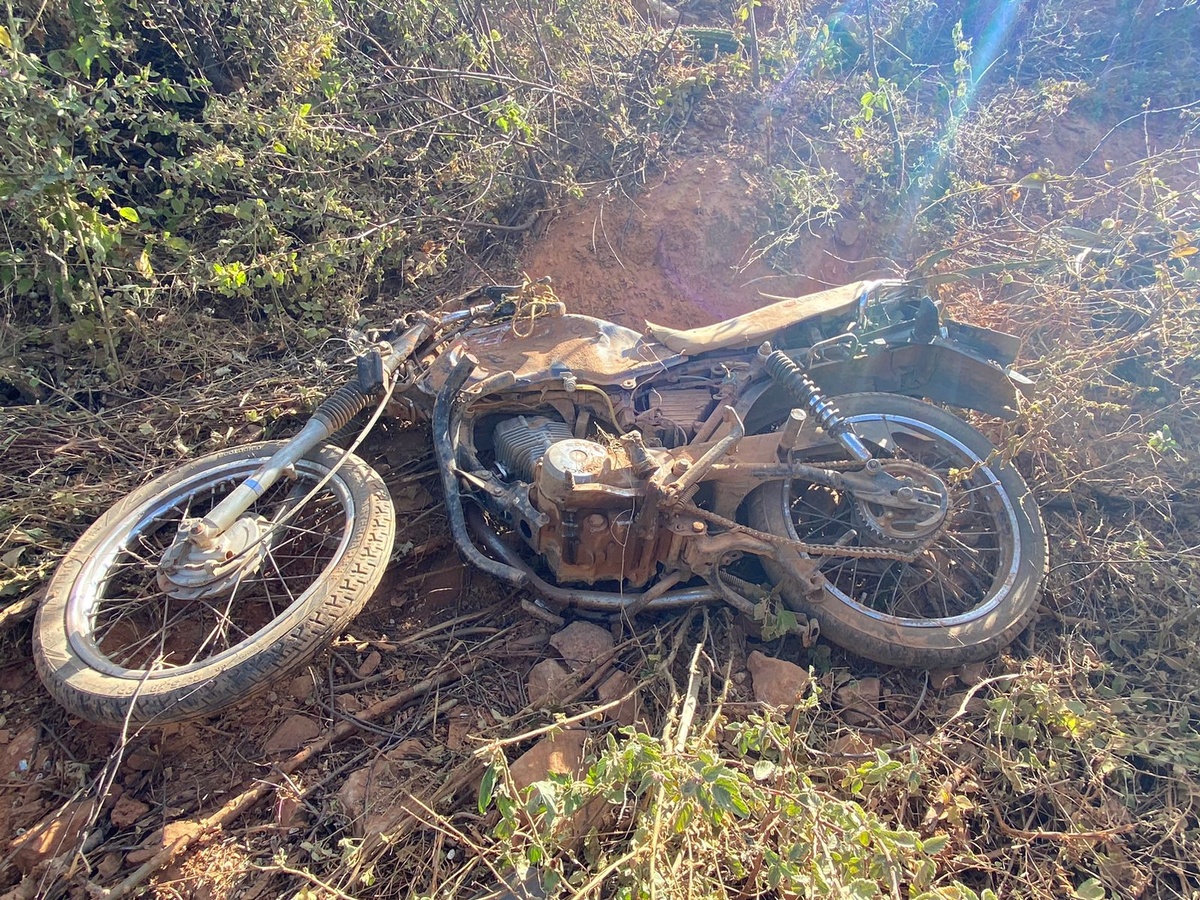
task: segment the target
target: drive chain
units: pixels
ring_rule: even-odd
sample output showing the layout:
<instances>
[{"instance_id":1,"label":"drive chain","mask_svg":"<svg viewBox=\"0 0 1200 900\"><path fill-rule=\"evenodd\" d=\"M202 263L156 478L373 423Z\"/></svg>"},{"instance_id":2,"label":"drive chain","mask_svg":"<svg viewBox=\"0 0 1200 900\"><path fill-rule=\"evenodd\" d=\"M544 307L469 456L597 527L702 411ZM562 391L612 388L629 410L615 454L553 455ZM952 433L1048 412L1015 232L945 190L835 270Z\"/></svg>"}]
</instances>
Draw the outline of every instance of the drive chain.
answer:
<instances>
[{"instance_id":1,"label":"drive chain","mask_svg":"<svg viewBox=\"0 0 1200 900\"><path fill-rule=\"evenodd\" d=\"M881 547L858 547L818 544L793 539L760 531L691 504L683 509L684 514L738 533L744 534L775 546L786 547L811 556L834 556L850 558L883 559L904 562L913 562L936 541L937 535L933 535L909 553Z\"/></svg>"}]
</instances>

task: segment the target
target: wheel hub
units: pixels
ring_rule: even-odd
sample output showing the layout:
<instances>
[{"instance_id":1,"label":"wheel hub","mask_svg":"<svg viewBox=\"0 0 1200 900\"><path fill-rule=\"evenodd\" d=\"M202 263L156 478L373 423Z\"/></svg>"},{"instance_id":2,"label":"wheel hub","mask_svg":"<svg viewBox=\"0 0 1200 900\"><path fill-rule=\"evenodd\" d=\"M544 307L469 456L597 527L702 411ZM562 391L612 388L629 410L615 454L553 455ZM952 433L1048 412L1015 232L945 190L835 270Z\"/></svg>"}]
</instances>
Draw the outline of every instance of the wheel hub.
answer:
<instances>
[{"instance_id":1,"label":"wheel hub","mask_svg":"<svg viewBox=\"0 0 1200 900\"><path fill-rule=\"evenodd\" d=\"M949 509L949 495L945 483L933 471L918 463L905 460L882 461L882 470L903 484L894 492L898 500L909 501L903 505L878 503L867 499L858 499L854 505L854 520L873 544L913 550L936 533L945 522Z\"/></svg>"},{"instance_id":2,"label":"wheel hub","mask_svg":"<svg viewBox=\"0 0 1200 900\"><path fill-rule=\"evenodd\" d=\"M261 516L246 515L238 519L205 549L188 540L190 533L189 522L182 523L172 544L163 555L157 569L158 587L174 599L200 600L231 593L245 578L259 572L270 548L267 538L271 524Z\"/></svg>"}]
</instances>

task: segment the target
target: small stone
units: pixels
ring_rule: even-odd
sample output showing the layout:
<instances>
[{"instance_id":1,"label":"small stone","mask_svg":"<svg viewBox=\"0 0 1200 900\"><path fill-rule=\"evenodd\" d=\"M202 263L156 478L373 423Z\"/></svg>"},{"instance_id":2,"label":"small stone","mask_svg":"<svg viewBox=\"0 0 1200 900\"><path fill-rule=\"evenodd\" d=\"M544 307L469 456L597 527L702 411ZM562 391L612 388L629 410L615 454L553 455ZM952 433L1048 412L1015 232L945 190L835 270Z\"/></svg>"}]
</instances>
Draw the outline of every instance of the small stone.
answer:
<instances>
[{"instance_id":1,"label":"small stone","mask_svg":"<svg viewBox=\"0 0 1200 900\"><path fill-rule=\"evenodd\" d=\"M877 745L876 737L869 735L865 735L853 732L849 732L839 736L829 745L828 752L837 755L855 756L872 753Z\"/></svg>"},{"instance_id":2,"label":"small stone","mask_svg":"<svg viewBox=\"0 0 1200 900\"><path fill-rule=\"evenodd\" d=\"M968 690L946 695L943 702L943 711L950 715L956 715L960 713L973 716L985 713L987 708L986 701L978 692L973 695Z\"/></svg>"},{"instance_id":3,"label":"small stone","mask_svg":"<svg viewBox=\"0 0 1200 900\"><path fill-rule=\"evenodd\" d=\"M267 740L263 748L264 755L275 756L293 753L304 747L307 743L318 736L321 728L316 721L304 715L297 714L288 717Z\"/></svg>"},{"instance_id":4,"label":"small stone","mask_svg":"<svg viewBox=\"0 0 1200 900\"><path fill-rule=\"evenodd\" d=\"M33 665L27 662L0 671L0 690L14 693L23 687L35 677L35 670Z\"/></svg>"},{"instance_id":5,"label":"small stone","mask_svg":"<svg viewBox=\"0 0 1200 900\"><path fill-rule=\"evenodd\" d=\"M95 807L94 802L81 800L69 803L64 809L55 811L9 844L13 852L12 860L23 873L28 874L40 863L80 848L84 844L85 833Z\"/></svg>"},{"instance_id":6,"label":"small stone","mask_svg":"<svg viewBox=\"0 0 1200 900\"><path fill-rule=\"evenodd\" d=\"M342 810L348 818L353 821L361 818L365 812L368 790L371 780L371 767L367 767L353 771L344 781L336 796Z\"/></svg>"},{"instance_id":7,"label":"small stone","mask_svg":"<svg viewBox=\"0 0 1200 900\"><path fill-rule=\"evenodd\" d=\"M194 838L203 830L197 823L189 821L176 821L168 823L163 829L156 830L142 846L126 854L126 864L132 866L140 866L183 837Z\"/></svg>"},{"instance_id":8,"label":"small stone","mask_svg":"<svg viewBox=\"0 0 1200 900\"><path fill-rule=\"evenodd\" d=\"M286 784L277 790L274 815L276 826L287 829L298 827L304 823L306 817L304 803L293 788Z\"/></svg>"},{"instance_id":9,"label":"small stone","mask_svg":"<svg viewBox=\"0 0 1200 900\"><path fill-rule=\"evenodd\" d=\"M872 714L879 710L881 691L880 678L870 677L848 682L835 691L835 702L846 711L846 721L852 724L866 724L876 719Z\"/></svg>"},{"instance_id":10,"label":"small stone","mask_svg":"<svg viewBox=\"0 0 1200 900\"><path fill-rule=\"evenodd\" d=\"M123 766L130 770L138 772L151 771L158 767L160 760L158 755L148 748L142 746L125 755Z\"/></svg>"},{"instance_id":11,"label":"small stone","mask_svg":"<svg viewBox=\"0 0 1200 900\"><path fill-rule=\"evenodd\" d=\"M405 803L399 800L397 768L386 758L382 758L350 774L338 792L337 798L343 813L349 821L353 835L359 838L382 831L394 824L398 807L405 808Z\"/></svg>"},{"instance_id":12,"label":"small stone","mask_svg":"<svg viewBox=\"0 0 1200 900\"><path fill-rule=\"evenodd\" d=\"M928 673L930 685L934 690L941 691L955 686L958 677L954 670L948 669L931 669Z\"/></svg>"},{"instance_id":13,"label":"small stone","mask_svg":"<svg viewBox=\"0 0 1200 900\"><path fill-rule=\"evenodd\" d=\"M560 774L578 778L583 772L584 749L587 733L580 729L571 729L541 740L510 765L510 773L517 790L523 790L538 781L545 780L549 774Z\"/></svg>"},{"instance_id":14,"label":"small stone","mask_svg":"<svg viewBox=\"0 0 1200 900\"><path fill-rule=\"evenodd\" d=\"M123 793L118 799L110 813L110 821L117 829L124 829L135 823L150 811L149 805Z\"/></svg>"},{"instance_id":15,"label":"small stone","mask_svg":"<svg viewBox=\"0 0 1200 900\"><path fill-rule=\"evenodd\" d=\"M569 668L573 671L594 666L595 662L613 649L614 639L609 631L590 622L576 621L550 637L549 642L561 655Z\"/></svg>"},{"instance_id":16,"label":"small stone","mask_svg":"<svg viewBox=\"0 0 1200 900\"><path fill-rule=\"evenodd\" d=\"M288 687L287 692L293 699L301 703L308 701L312 695L315 687L315 682L313 678L309 673L295 677L290 683Z\"/></svg>"},{"instance_id":17,"label":"small stone","mask_svg":"<svg viewBox=\"0 0 1200 900\"><path fill-rule=\"evenodd\" d=\"M603 705L634 691L637 685L636 680L625 672L616 671L596 688L597 697ZM604 713L607 718L623 726L633 726L637 718L640 704L637 693L633 693L621 702Z\"/></svg>"},{"instance_id":18,"label":"small stone","mask_svg":"<svg viewBox=\"0 0 1200 900\"><path fill-rule=\"evenodd\" d=\"M117 852L108 852L97 865L97 870L98 874L105 878L111 878L120 870L122 862L122 855Z\"/></svg>"},{"instance_id":19,"label":"small stone","mask_svg":"<svg viewBox=\"0 0 1200 900\"><path fill-rule=\"evenodd\" d=\"M567 775L576 780L582 778L585 771L584 754L587 732L581 729L572 729L542 739L510 765L510 773L517 790L523 791L536 782L544 780L551 774ZM575 841L583 837L590 829L603 829L611 811L604 797L596 797L565 820L557 823L556 827L567 840Z\"/></svg>"},{"instance_id":20,"label":"small stone","mask_svg":"<svg viewBox=\"0 0 1200 900\"><path fill-rule=\"evenodd\" d=\"M459 750L464 746L466 737L471 727L470 717L468 713L453 712L449 714L446 745L451 750Z\"/></svg>"},{"instance_id":21,"label":"small stone","mask_svg":"<svg viewBox=\"0 0 1200 900\"><path fill-rule=\"evenodd\" d=\"M30 778L34 775L31 770L40 735L40 728L36 724L27 726L10 739L0 750L0 778L9 778L15 776L19 778Z\"/></svg>"},{"instance_id":22,"label":"small stone","mask_svg":"<svg viewBox=\"0 0 1200 900\"><path fill-rule=\"evenodd\" d=\"M966 663L958 668L958 677L966 686L973 686L983 681L986 676L987 664L983 662Z\"/></svg>"},{"instance_id":23,"label":"small stone","mask_svg":"<svg viewBox=\"0 0 1200 900\"><path fill-rule=\"evenodd\" d=\"M367 678L377 671L381 663L382 658L380 653L373 649L358 669L358 674L360 678Z\"/></svg>"},{"instance_id":24,"label":"small stone","mask_svg":"<svg viewBox=\"0 0 1200 900\"><path fill-rule=\"evenodd\" d=\"M570 676L568 670L555 659L546 659L533 666L527 678L527 695L532 706L539 707L548 702L553 698L558 687L562 685Z\"/></svg>"},{"instance_id":25,"label":"small stone","mask_svg":"<svg viewBox=\"0 0 1200 900\"><path fill-rule=\"evenodd\" d=\"M756 700L771 706L782 707L794 705L807 689L810 681L809 673L795 664L779 659L768 657L756 649L748 657L747 666L751 674L753 691Z\"/></svg>"},{"instance_id":26,"label":"small stone","mask_svg":"<svg viewBox=\"0 0 1200 900\"><path fill-rule=\"evenodd\" d=\"M858 220L854 218L842 217L837 223L834 229L834 237L837 244L844 249L848 249L857 244L862 234L862 229Z\"/></svg>"},{"instance_id":27,"label":"small stone","mask_svg":"<svg viewBox=\"0 0 1200 900\"><path fill-rule=\"evenodd\" d=\"M408 760L423 757L427 751L423 742L415 738L409 738L401 742L384 753L384 757L391 761Z\"/></svg>"}]
</instances>

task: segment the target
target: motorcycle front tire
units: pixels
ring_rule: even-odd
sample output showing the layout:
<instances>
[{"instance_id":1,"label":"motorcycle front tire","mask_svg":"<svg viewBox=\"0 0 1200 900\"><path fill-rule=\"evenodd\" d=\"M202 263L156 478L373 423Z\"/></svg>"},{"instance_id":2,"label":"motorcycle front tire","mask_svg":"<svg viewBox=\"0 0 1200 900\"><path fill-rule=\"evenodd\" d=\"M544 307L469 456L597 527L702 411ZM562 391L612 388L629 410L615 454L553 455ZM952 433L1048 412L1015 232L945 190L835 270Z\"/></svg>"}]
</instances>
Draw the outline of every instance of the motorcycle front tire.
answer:
<instances>
[{"instance_id":1,"label":"motorcycle front tire","mask_svg":"<svg viewBox=\"0 0 1200 900\"><path fill-rule=\"evenodd\" d=\"M214 596L182 601L163 591L156 579L158 558L169 543L181 517L202 514L283 446L282 442L262 442L215 452L190 461L148 482L105 512L69 550L51 579L36 617L33 638L35 666L46 688L70 713L107 726L166 724L203 716L253 696L311 660L362 608L379 583L389 559L396 530L393 506L384 481L364 460L328 445L317 448L296 464L295 476L266 492L249 514L274 523L261 563ZM300 505L297 498L316 488L312 502ZM290 518L288 503L301 508Z\"/></svg>"}]
</instances>

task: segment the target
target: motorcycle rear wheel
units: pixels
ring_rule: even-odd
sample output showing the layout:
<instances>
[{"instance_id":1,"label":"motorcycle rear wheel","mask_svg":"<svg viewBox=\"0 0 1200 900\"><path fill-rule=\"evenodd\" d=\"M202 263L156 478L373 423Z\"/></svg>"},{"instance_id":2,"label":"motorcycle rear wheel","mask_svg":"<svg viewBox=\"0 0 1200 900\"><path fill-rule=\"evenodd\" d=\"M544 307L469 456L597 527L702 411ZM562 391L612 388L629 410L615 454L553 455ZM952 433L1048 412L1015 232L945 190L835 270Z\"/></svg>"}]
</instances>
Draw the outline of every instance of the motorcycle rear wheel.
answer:
<instances>
[{"instance_id":1,"label":"motorcycle rear wheel","mask_svg":"<svg viewBox=\"0 0 1200 900\"><path fill-rule=\"evenodd\" d=\"M211 597L183 600L166 595L156 580L158 562L184 516L201 516L281 447L283 443L257 443L205 455L151 481L109 509L67 553L50 582L34 626L34 658L42 681L59 702L80 717L110 726L171 723L203 716L251 696L310 660L364 605L383 576L394 539L395 518L391 499L381 477L360 458L350 455L317 494L289 519L283 514L332 470L342 455L335 447L321 446L296 464L296 481L282 480L266 492L249 511L273 523L261 563Z\"/></svg>"},{"instance_id":2,"label":"motorcycle rear wheel","mask_svg":"<svg viewBox=\"0 0 1200 900\"><path fill-rule=\"evenodd\" d=\"M774 562L763 562L770 578L781 584L784 600L794 609L819 620L822 635L855 653L884 664L941 669L988 658L1009 644L1033 619L1048 560L1046 536L1035 500L1015 467L1000 460L992 444L974 428L943 410L914 399L891 394L859 393L835 398L843 415L880 458L915 461L931 467L950 489L950 509L940 534L913 562L824 556L819 567L827 582L821 594L805 595ZM864 529L856 522L853 499L831 488L797 481L776 481L763 486L748 499L748 518L753 527L778 535L815 543L862 546Z\"/></svg>"}]
</instances>

